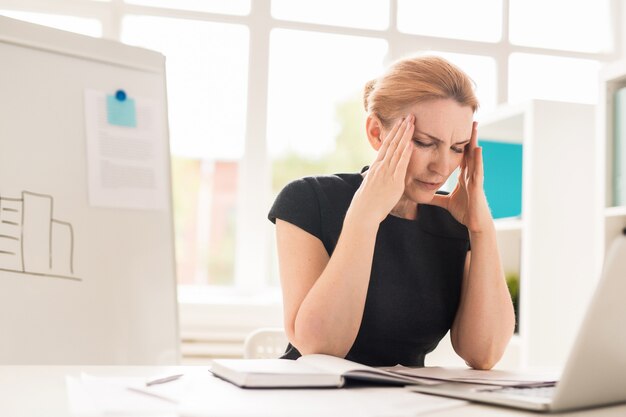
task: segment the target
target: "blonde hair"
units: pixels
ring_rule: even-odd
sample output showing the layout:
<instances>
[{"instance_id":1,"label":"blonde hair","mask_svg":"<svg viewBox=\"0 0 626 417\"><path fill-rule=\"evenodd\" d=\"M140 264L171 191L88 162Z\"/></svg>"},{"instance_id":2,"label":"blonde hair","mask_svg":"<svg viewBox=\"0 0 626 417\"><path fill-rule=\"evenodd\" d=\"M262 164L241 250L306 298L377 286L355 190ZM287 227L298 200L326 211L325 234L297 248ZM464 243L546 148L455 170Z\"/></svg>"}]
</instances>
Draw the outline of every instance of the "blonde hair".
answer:
<instances>
[{"instance_id":1,"label":"blonde hair","mask_svg":"<svg viewBox=\"0 0 626 417\"><path fill-rule=\"evenodd\" d=\"M382 76L367 83L364 90L364 105L366 112L375 114L386 127L408 107L418 103L434 99L452 99L461 105L471 107L474 113L477 109L479 104L474 92L474 83L465 72L445 59L435 56L418 56L403 59L395 62Z\"/></svg>"}]
</instances>

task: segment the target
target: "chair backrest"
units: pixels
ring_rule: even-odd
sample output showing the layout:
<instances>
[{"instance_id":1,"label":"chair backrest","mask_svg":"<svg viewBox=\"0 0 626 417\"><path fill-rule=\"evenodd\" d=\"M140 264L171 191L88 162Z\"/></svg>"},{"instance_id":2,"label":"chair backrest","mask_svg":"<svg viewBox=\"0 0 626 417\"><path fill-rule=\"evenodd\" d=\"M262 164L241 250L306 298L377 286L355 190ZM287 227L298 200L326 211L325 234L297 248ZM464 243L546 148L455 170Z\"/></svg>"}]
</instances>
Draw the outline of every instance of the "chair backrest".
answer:
<instances>
[{"instance_id":1,"label":"chair backrest","mask_svg":"<svg viewBox=\"0 0 626 417\"><path fill-rule=\"evenodd\" d=\"M288 344L287 336L282 328L259 328L248 335L245 340L244 345L244 358L249 359L257 359L278 358L284 353Z\"/></svg>"}]
</instances>

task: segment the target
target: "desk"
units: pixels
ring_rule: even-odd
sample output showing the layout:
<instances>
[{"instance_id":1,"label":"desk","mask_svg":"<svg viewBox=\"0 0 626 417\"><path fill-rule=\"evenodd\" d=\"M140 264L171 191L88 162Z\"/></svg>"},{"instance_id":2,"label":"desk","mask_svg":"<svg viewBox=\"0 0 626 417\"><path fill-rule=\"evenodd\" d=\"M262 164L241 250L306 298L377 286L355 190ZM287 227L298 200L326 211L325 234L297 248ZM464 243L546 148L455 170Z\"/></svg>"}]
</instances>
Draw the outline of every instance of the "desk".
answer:
<instances>
[{"instance_id":1,"label":"desk","mask_svg":"<svg viewBox=\"0 0 626 417\"><path fill-rule=\"evenodd\" d=\"M172 373L198 371L198 367L161 367L139 366L0 366L0 416L9 416L13 417L32 416L60 417L69 416L65 377L70 376L78 377L84 372L95 376L136 377L152 378ZM452 408L428 412L422 415L441 417L461 416L466 417L483 417L498 416L511 417L532 416L536 417L540 414L469 403ZM626 404L617 406L600 408L581 412L557 414L560 417L621 417L626 416ZM216 378L212 382L217 387L228 390L231 386L237 397L234 401L239 401L247 396L264 395L262 390L242 390ZM360 393L355 390L366 390L369 399L373 395L380 396L382 403L390 392L396 392L402 388L352 388L349 396L353 398ZM251 404L250 415L272 415L271 410L264 410ZM348 389L326 390L339 401ZM295 406L291 413L293 417L301 415ZM208 394L206 399L210 401Z\"/></svg>"}]
</instances>

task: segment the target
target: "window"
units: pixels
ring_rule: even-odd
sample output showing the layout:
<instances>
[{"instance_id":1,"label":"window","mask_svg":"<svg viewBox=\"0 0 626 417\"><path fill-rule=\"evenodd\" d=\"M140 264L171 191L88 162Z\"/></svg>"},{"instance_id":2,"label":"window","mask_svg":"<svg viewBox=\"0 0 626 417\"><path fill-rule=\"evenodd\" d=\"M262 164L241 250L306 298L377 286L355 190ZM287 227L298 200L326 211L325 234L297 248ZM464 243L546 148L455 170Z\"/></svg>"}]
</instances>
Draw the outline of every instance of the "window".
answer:
<instances>
[{"instance_id":1,"label":"window","mask_svg":"<svg viewBox=\"0 0 626 417\"><path fill-rule=\"evenodd\" d=\"M398 29L403 32L428 36L491 42L496 42L500 40L502 27L502 0L475 0L471 1L459 0L441 0L437 1L421 0L398 0Z\"/></svg>"},{"instance_id":2,"label":"window","mask_svg":"<svg viewBox=\"0 0 626 417\"><path fill-rule=\"evenodd\" d=\"M610 52L612 46L610 0L510 0L510 31L511 43L542 48L560 49L585 52Z\"/></svg>"},{"instance_id":3,"label":"window","mask_svg":"<svg viewBox=\"0 0 626 417\"><path fill-rule=\"evenodd\" d=\"M260 0L58 0L50 3L37 0L0 0L0 14L93 36L101 36L160 51L166 55L179 283L212 293L236 292L249 293L278 284L275 255L269 248L274 230L260 213L270 207L258 207L254 218L247 222L264 223L253 231L236 228L244 208L238 205L244 191L260 189L264 206L285 183L303 175L356 170L374 157L363 134L362 88L366 81L378 75L386 63L408 54L429 52L442 55L466 70L476 83L482 113L488 113L499 104L537 98L593 103L596 99L596 72L602 63L618 58L615 48L618 33L611 16L622 15L622 3L608 0L479 0L471 2L460 0L427 1L423 0ZM250 273L250 257L261 247L267 254L267 268ZM236 270L244 270L249 277L238 281Z\"/></svg>"},{"instance_id":4,"label":"window","mask_svg":"<svg viewBox=\"0 0 626 417\"><path fill-rule=\"evenodd\" d=\"M244 151L247 79L248 29L242 25L228 24L156 17L131 15L124 18L122 28L122 42L158 50L167 56L167 74L174 201L178 280L179 284L206 284L223 285L232 284L234 279L235 233L239 163Z\"/></svg>"},{"instance_id":5,"label":"window","mask_svg":"<svg viewBox=\"0 0 626 417\"><path fill-rule=\"evenodd\" d=\"M388 27L389 11L389 0L369 0L365 2L361 0L273 0L271 4L273 17L285 20L360 28L379 29L384 29Z\"/></svg>"},{"instance_id":6,"label":"window","mask_svg":"<svg viewBox=\"0 0 626 417\"><path fill-rule=\"evenodd\" d=\"M269 152L272 162L272 181L274 194L294 178L317 173L330 173L337 169L346 171L357 170L369 162L369 145L363 135L364 117L362 94L365 83L379 74L383 67L383 60L387 52L387 44L384 40L359 37L277 29L271 33L268 114L268 140ZM336 153L338 146L350 146L350 152Z\"/></svg>"},{"instance_id":7,"label":"window","mask_svg":"<svg viewBox=\"0 0 626 417\"><path fill-rule=\"evenodd\" d=\"M597 76L600 65L597 61L573 58L556 57L552 56L516 53L510 57L509 96L509 102L518 102L534 98L562 101L568 101L593 104L597 101L597 91L598 87Z\"/></svg>"},{"instance_id":8,"label":"window","mask_svg":"<svg viewBox=\"0 0 626 417\"><path fill-rule=\"evenodd\" d=\"M248 14L250 10L250 0L124 0L126 3L138 5L174 9L178 9L194 11L243 15Z\"/></svg>"}]
</instances>

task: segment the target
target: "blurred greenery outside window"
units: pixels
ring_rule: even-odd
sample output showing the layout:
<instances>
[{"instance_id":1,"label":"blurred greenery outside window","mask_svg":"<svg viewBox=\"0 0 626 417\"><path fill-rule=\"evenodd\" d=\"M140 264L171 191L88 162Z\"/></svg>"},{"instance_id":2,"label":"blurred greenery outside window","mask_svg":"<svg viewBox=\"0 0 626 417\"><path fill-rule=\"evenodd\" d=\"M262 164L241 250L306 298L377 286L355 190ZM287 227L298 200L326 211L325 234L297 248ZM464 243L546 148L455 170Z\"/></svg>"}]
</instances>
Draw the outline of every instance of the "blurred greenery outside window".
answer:
<instances>
[{"instance_id":1,"label":"blurred greenery outside window","mask_svg":"<svg viewBox=\"0 0 626 417\"><path fill-rule=\"evenodd\" d=\"M309 157L293 151L288 152L273 160L272 167L272 190L274 196L289 182L304 176L330 174L342 172L358 172L372 161L375 155L368 142L364 132L365 120L362 97L357 97L336 105L336 119L340 129L335 139L335 148L327 153L322 154L316 157Z\"/></svg>"}]
</instances>

